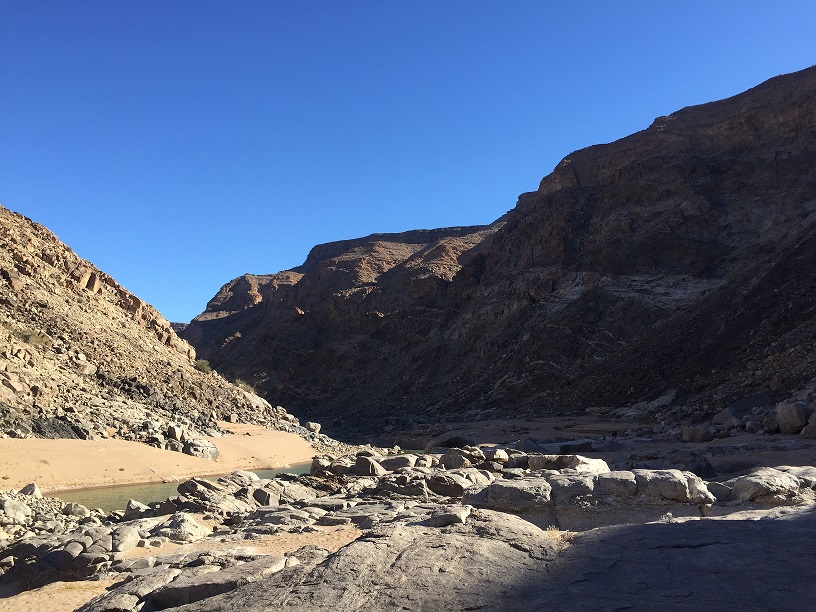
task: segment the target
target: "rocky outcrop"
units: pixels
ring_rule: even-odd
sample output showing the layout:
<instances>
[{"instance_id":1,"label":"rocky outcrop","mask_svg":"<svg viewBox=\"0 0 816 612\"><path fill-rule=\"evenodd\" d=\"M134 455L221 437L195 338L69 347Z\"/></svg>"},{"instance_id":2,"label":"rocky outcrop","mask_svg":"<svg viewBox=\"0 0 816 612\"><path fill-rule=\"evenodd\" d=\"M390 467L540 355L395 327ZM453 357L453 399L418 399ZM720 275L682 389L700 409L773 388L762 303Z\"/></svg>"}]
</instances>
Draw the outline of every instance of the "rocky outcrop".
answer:
<instances>
[{"instance_id":1,"label":"rocky outcrop","mask_svg":"<svg viewBox=\"0 0 816 612\"><path fill-rule=\"evenodd\" d=\"M155 309L124 289L114 279L79 257L43 226L0 206L0 410L0 435L13 437L92 438L114 437L142 442L162 448L216 457L217 449L206 451L194 438L218 433L217 419L263 424L303 435L318 444L329 439L299 426L298 420L284 410L232 384L197 361L194 349L176 335L169 323Z\"/></svg>"},{"instance_id":2,"label":"rocky outcrop","mask_svg":"<svg viewBox=\"0 0 816 612\"><path fill-rule=\"evenodd\" d=\"M604 461L573 455L527 455L527 462L538 469L526 469L487 462L480 468L444 468L442 453L415 458L378 476L369 474L368 464L345 460L353 469L338 477L330 471L342 458L316 457L311 476L284 475L267 480L242 470L212 481L194 477L178 486L179 496L146 505L131 501L126 512L105 515L31 494L0 493L0 525L13 523L31 531L0 552L0 571L29 589L51 580L79 580L115 575L125 579L81 609L87 612L152 609L214 610L286 608L304 610L335 608L353 610L506 608L538 609L549 593L565 586L557 577L562 554L574 559L574 548L624 533L650 543L649 551L632 552L632 542L617 549L644 556L656 567L670 559L676 571L690 571L701 563L697 548L717 547L718 566L727 564L722 551L745 545L728 536L733 524L751 524L745 520L723 521L760 512L770 520L813 513L816 468L792 466L762 469L723 483L705 482L691 473L674 469L609 471ZM310 546L282 554L252 552L246 545L270 537L341 528L354 529L360 537L334 553ZM83 515L58 532L44 525L49 511L66 517ZM775 520L761 522L791 549L790 533ZM754 532L755 561L768 553L760 531ZM598 571L590 550L574 571ZM685 520L696 526L683 528L654 539L654 533ZM389 460L361 450L360 456L385 465ZM734 493L717 501L707 488ZM693 562L671 551L694 549ZM433 491L432 484L447 480L449 487ZM169 541L181 547L167 552L161 550ZM741 557L737 563L750 567L750 561ZM477 449L465 451L475 460Z\"/></svg>"},{"instance_id":3,"label":"rocky outcrop","mask_svg":"<svg viewBox=\"0 0 816 612\"><path fill-rule=\"evenodd\" d=\"M418 238L386 235L316 247L303 267L269 276L247 276L228 284L184 333L204 356L225 372L252 382L267 397L335 430L368 423L373 430L452 415L469 419L524 411L541 414L649 403L673 390L668 405L689 411L689 425L740 401L767 408L803 389L816 365L809 343L816 330L816 216L816 68L774 78L734 98L691 107L655 120L649 128L618 141L581 150L567 156L533 193L522 194L515 208L492 227ZM692 439L710 434L689 430Z\"/></svg>"}]
</instances>

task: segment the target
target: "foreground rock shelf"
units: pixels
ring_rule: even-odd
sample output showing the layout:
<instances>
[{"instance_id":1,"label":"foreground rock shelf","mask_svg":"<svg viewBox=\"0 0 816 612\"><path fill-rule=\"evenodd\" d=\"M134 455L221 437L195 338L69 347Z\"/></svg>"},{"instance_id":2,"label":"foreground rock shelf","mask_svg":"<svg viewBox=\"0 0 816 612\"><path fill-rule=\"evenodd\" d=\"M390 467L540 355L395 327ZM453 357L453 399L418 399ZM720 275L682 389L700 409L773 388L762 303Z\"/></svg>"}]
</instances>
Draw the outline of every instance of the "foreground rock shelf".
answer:
<instances>
[{"instance_id":1,"label":"foreground rock shelf","mask_svg":"<svg viewBox=\"0 0 816 612\"><path fill-rule=\"evenodd\" d=\"M515 601L524 607L542 599L550 566L608 530L692 522L700 525L753 513L782 520L812 516L816 467L763 468L721 483L708 482L686 470L610 470L605 460L577 455L526 454L513 449L464 447L423 455L380 456L366 449L351 457L315 456L310 476L281 475L270 480L242 470L212 481L194 477L178 486L179 496L147 505L132 500L125 511L106 514L39 495L35 487L0 495L2 532L9 545L0 554L0 565L7 578L29 589L54 580L85 580L118 575L123 581L81 609L91 611L172 609L189 605L184 610L265 609L270 605L287 609L455 609L497 609ZM252 552L251 545L282 534L313 533L346 527L359 530L359 538L335 552L309 545L281 555Z\"/></svg>"}]
</instances>

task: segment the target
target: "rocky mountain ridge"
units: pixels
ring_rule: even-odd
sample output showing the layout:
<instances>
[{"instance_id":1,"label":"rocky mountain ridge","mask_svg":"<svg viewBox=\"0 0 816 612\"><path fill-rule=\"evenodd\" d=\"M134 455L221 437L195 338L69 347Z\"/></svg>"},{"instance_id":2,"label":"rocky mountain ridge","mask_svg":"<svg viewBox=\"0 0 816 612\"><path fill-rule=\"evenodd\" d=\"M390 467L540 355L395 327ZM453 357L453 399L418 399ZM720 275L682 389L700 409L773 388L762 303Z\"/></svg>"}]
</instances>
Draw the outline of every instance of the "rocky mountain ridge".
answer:
<instances>
[{"instance_id":1,"label":"rocky mountain ridge","mask_svg":"<svg viewBox=\"0 0 816 612\"><path fill-rule=\"evenodd\" d=\"M196 363L194 349L174 332L169 322L150 306L119 285L114 279L78 256L46 228L0 206L0 431L4 437L93 438L115 437L195 454L192 442L199 435L219 435L218 419L257 423L309 435L285 409L272 406L258 396L241 389Z\"/></svg>"},{"instance_id":2,"label":"rocky mountain ridge","mask_svg":"<svg viewBox=\"0 0 816 612\"><path fill-rule=\"evenodd\" d=\"M567 156L533 193L522 194L515 208L494 225L469 234L444 237L417 250L388 235L318 247L302 267L268 276L247 276L231 281L182 334L220 370L253 383L265 397L287 404L295 413L343 427L382 429L384 416L396 428L421 419L478 418L508 414L553 414L621 407L666 396L694 422L736 402L771 405L802 390L813 377L816 330L814 259L816 187L816 67L775 78L730 99L690 107L654 121L649 128L610 144L590 147Z\"/></svg>"}]
</instances>

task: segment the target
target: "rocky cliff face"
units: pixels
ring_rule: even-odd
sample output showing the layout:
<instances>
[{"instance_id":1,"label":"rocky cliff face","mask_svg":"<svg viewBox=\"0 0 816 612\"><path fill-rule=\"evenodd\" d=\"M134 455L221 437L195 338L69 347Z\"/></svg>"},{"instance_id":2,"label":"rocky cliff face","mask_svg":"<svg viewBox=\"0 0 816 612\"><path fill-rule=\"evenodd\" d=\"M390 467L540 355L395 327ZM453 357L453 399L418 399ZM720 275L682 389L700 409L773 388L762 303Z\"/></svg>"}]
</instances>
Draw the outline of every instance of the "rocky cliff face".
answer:
<instances>
[{"instance_id":1,"label":"rocky cliff face","mask_svg":"<svg viewBox=\"0 0 816 612\"><path fill-rule=\"evenodd\" d=\"M172 331L171 326L155 309L121 287L114 279L79 257L43 227L0 206L0 422L0 433L5 436L75 437L115 437L138 440L158 446L180 445L179 440L164 439L170 424L192 436L217 430L215 421L235 414L241 421L274 423L286 413L268 406L264 401L235 387L216 374L205 374L195 368L195 350Z\"/></svg>"},{"instance_id":2,"label":"rocky cliff face","mask_svg":"<svg viewBox=\"0 0 816 612\"><path fill-rule=\"evenodd\" d=\"M226 285L183 333L219 370L253 381L266 396L314 419L335 419L335 426L393 419L454 414L475 417L511 412L552 413L626 405L666 395L675 403L703 414L735 401L769 402L799 389L813 376L816 299L816 68L774 78L734 98L688 108L655 120L648 129L610 144L590 147L567 156L533 193L522 194L515 209L491 227L377 236L316 247L303 267L274 275L242 277Z\"/></svg>"}]
</instances>

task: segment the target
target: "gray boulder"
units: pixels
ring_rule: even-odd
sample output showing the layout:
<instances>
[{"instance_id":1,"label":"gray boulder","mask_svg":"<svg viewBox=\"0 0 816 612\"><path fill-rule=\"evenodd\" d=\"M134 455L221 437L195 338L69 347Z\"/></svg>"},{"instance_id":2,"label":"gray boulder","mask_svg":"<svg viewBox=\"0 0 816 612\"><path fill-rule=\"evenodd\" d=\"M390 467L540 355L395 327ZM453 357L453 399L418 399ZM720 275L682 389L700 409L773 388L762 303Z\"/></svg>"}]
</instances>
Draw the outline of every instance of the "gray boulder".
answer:
<instances>
[{"instance_id":1,"label":"gray boulder","mask_svg":"<svg viewBox=\"0 0 816 612\"><path fill-rule=\"evenodd\" d=\"M798 433L808 424L808 420L813 412L809 404L802 401L791 401L778 404L776 408L776 413L779 429L782 434L794 434Z\"/></svg>"},{"instance_id":2,"label":"gray boulder","mask_svg":"<svg viewBox=\"0 0 816 612\"><path fill-rule=\"evenodd\" d=\"M570 454L560 455L545 455L536 454L528 456L528 465L529 469L534 471L543 470L562 470L569 469L579 473L592 474L596 474L605 473L610 471L608 464L604 460L593 458L589 458L579 455Z\"/></svg>"},{"instance_id":3,"label":"gray boulder","mask_svg":"<svg viewBox=\"0 0 816 612\"><path fill-rule=\"evenodd\" d=\"M712 424L727 428L730 427L737 427L741 425L742 421L736 414L732 408L728 407L721 410L712 417Z\"/></svg>"},{"instance_id":4,"label":"gray boulder","mask_svg":"<svg viewBox=\"0 0 816 612\"><path fill-rule=\"evenodd\" d=\"M807 426L803 428L801 432L800 432L803 437L810 439L816 439L816 411L815 411L810 415Z\"/></svg>"},{"instance_id":5,"label":"gray boulder","mask_svg":"<svg viewBox=\"0 0 816 612\"><path fill-rule=\"evenodd\" d=\"M165 537L174 542L187 543L199 540L210 534L211 530L199 524L187 513L179 512L153 528L150 533L155 536L160 536Z\"/></svg>"},{"instance_id":6,"label":"gray boulder","mask_svg":"<svg viewBox=\"0 0 816 612\"><path fill-rule=\"evenodd\" d=\"M240 586L250 584L281 570L286 566L287 560L284 556L271 555L256 560L238 564L231 567L222 569L217 566L200 566L197 570L184 572L179 577L153 592L145 600L155 609L163 609L185 605L207 599L214 596L234 590Z\"/></svg>"},{"instance_id":7,"label":"gray boulder","mask_svg":"<svg viewBox=\"0 0 816 612\"><path fill-rule=\"evenodd\" d=\"M702 504L714 503L715 499L707 489L704 482L697 476L690 472L683 472L674 469L664 470L652 470L636 469L632 471L636 477L638 488L638 495L652 499Z\"/></svg>"},{"instance_id":8,"label":"gray boulder","mask_svg":"<svg viewBox=\"0 0 816 612\"><path fill-rule=\"evenodd\" d=\"M799 479L801 486L813 489L816 489L816 467L812 466L780 466L775 469L792 475Z\"/></svg>"},{"instance_id":9,"label":"gray boulder","mask_svg":"<svg viewBox=\"0 0 816 612\"><path fill-rule=\"evenodd\" d=\"M433 512L431 516L424 523L432 527L444 527L458 523L464 523L471 512L472 508L469 506L443 506Z\"/></svg>"},{"instance_id":10,"label":"gray boulder","mask_svg":"<svg viewBox=\"0 0 816 612\"><path fill-rule=\"evenodd\" d=\"M535 509L545 509L550 507L552 487L546 478L532 477L515 480L500 480L481 488L474 488L466 492L463 498L463 503L478 507L507 512L522 512Z\"/></svg>"},{"instance_id":11,"label":"gray boulder","mask_svg":"<svg viewBox=\"0 0 816 612\"><path fill-rule=\"evenodd\" d=\"M355 462L355 474L359 476L372 476L379 477L384 475L388 472L378 461L371 457L362 455L358 455Z\"/></svg>"},{"instance_id":12,"label":"gray boulder","mask_svg":"<svg viewBox=\"0 0 816 612\"><path fill-rule=\"evenodd\" d=\"M508 462L510 457L508 453L505 449L488 447L482 449L484 453L487 460L496 462L504 464Z\"/></svg>"},{"instance_id":13,"label":"gray boulder","mask_svg":"<svg viewBox=\"0 0 816 612\"><path fill-rule=\"evenodd\" d=\"M186 442L183 447L183 453L193 456L211 460L216 461L220 458L220 452L215 444L211 441L199 438L195 438Z\"/></svg>"},{"instance_id":14,"label":"gray boulder","mask_svg":"<svg viewBox=\"0 0 816 612\"><path fill-rule=\"evenodd\" d=\"M426 478L426 485L429 490L438 495L449 497L461 497L467 489L471 487L473 483L461 475L453 473L446 473L433 474Z\"/></svg>"},{"instance_id":15,"label":"gray boulder","mask_svg":"<svg viewBox=\"0 0 816 612\"><path fill-rule=\"evenodd\" d=\"M713 428L699 425L697 426L687 426L682 429L681 437L684 442L697 443L710 441L715 439L717 431Z\"/></svg>"},{"instance_id":16,"label":"gray boulder","mask_svg":"<svg viewBox=\"0 0 816 612\"><path fill-rule=\"evenodd\" d=\"M23 525L27 523L32 515L32 509L26 504L17 500L9 498L2 498L0 501L0 505L8 520L17 525Z\"/></svg>"},{"instance_id":17,"label":"gray boulder","mask_svg":"<svg viewBox=\"0 0 816 612\"><path fill-rule=\"evenodd\" d=\"M725 483L732 488L730 500L734 501L755 502L774 504L784 504L800 492L801 482L795 475L772 468L759 468L749 475L738 477Z\"/></svg>"},{"instance_id":18,"label":"gray boulder","mask_svg":"<svg viewBox=\"0 0 816 612\"><path fill-rule=\"evenodd\" d=\"M38 486L34 483L31 483L24 486L20 491L21 494L28 495L36 499L40 499L43 497L41 492Z\"/></svg>"},{"instance_id":19,"label":"gray boulder","mask_svg":"<svg viewBox=\"0 0 816 612\"><path fill-rule=\"evenodd\" d=\"M154 512L150 507L136 500L130 499L127 503L123 516L123 520L128 521L153 516Z\"/></svg>"},{"instance_id":20,"label":"gray boulder","mask_svg":"<svg viewBox=\"0 0 816 612\"><path fill-rule=\"evenodd\" d=\"M404 454L390 457L386 457L378 461L387 471L394 471L403 468L413 468L416 464L418 457L413 454Z\"/></svg>"},{"instance_id":21,"label":"gray boulder","mask_svg":"<svg viewBox=\"0 0 816 612\"><path fill-rule=\"evenodd\" d=\"M447 470L472 467L472 465L468 458L467 458L460 453L448 452L440 457L440 466Z\"/></svg>"},{"instance_id":22,"label":"gray boulder","mask_svg":"<svg viewBox=\"0 0 816 612\"><path fill-rule=\"evenodd\" d=\"M594 489L595 483L595 477L591 475L572 475L564 474L547 477L547 479L552 489L551 494L553 504L556 508L572 505L581 498L591 495Z\"/></svg>"},{"instance_id":23,"label":"gray boulder","mask_svg":"<svg viewBox=\"0 0 816 612\"><path fill-rule=\"evenodd\" d=\"M598 475L595 488L595 496L600 497L613 496L621 498L627 498L635 496L638 490L637 481L634 473L627 471L612 471L604 473Z\"/></svg>"},{"instance_id":24,"label":"gray boulder","mask_svg":"<svg viewBox=\"0 0 816 612\"><path fill-rule=\"evenodd\" d=\"M114 552L126 552L136 547L140 539L140 535L137 529L131 526L126 525L122 525L111 531L112 545L111 550Z\"/></svg>"},{"instance_id":25,"label":"gray boulder","mask_svg":"<svg viewBox=\"0 0 816 612\"><path fill-rule=\"evenodd\" d=\"M68 502L62 509L62 514L79 518L85 518L90 516L90 512L88 508L83 505L79 504L75 502Z\"/></svg>"}]
</instances>

